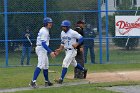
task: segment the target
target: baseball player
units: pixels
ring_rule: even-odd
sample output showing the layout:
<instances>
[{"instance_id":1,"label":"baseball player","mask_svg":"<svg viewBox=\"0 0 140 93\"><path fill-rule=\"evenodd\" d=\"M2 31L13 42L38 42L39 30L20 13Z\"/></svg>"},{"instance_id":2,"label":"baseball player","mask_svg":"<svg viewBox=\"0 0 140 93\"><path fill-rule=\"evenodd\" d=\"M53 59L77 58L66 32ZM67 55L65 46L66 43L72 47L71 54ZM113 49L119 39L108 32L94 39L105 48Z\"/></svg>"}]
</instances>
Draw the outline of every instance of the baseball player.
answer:
<instances>
[{"instance_id":1,"label":"baseball player","mask_svg":"<svg viewBox=\"0 0 140 93\"><path fill-rule=\"evenodd\" d=\"M76 54L77 56L77 51L76 47L80 44L82 43L83 39L83 38L79 33L75 31L70 28L71 24L69 20L64 20L63 22L62 20L61 26L62 30L61 35L61 44L59 48L55 50L57 52L54 52L58 55L62 49L65 49L65 57L63 61L62 68L63 68L62 70L61 77L57 80L54 81L58 83L58 84L62 84L62 83L67 72L67 68L68 68L70 64L79 69L83 71L84 73L84 77L86 77L87 72L88 71L84 68L79 64L78 65L75 59ZM78 40L78 42L75 41Z\"/></svg>"},{"instance_id":2,"label":"baseball player","mask_svg":"<svg viewBox=\"0 0 140 93\"><path fill-rule=\"evenodd\" d=\"M36 82L37 79L40 73L41 69L43 69L43 72L45 80L45 86L51 86L54 84L50 82L48 76L48 70L49 66L48 55L46 54L50 54L52 58L55 57L55 53L53 52L52 51L48 46L49 46L50 35L49 34L49 30L52 26L52 22L53 22L51 18L47 17L43 20L44 27L41 28L38 33L36 44L36 50L35 50L38 57L38 63L36 68L34 72L33 79L32 79L30 84L29 85L34 88L35 88L37 87Z\"/></svg>"}]
</instances>

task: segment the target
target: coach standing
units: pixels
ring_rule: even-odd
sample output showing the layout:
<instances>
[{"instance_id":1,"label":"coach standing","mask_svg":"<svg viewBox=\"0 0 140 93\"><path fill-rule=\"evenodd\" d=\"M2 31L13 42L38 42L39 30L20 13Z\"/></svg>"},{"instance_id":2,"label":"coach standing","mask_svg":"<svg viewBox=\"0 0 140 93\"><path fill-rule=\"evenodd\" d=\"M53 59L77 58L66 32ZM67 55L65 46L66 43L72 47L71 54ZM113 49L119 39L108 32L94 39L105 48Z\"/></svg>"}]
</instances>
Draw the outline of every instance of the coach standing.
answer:
<instances>
[{"instance_id":1,"label":"coach standing","mask_svg":"<svg viewBox=\"0 0 140 93\"><path fill-rule=\"evenodd\" d=\"M96 36L95 31L94 33L94 29L93 31L90 24L87 24L85 29L84 30L84 59L86 64L87 62L87 56L88 50L89 48L90 52L91 63L95 63L95 59L94 46L94 39Z\"/></svg>"},{"instance_id":2,"label":"coach standing","mask_svg":"<svg viewBox=\"0 0 140 93\"><path fill-rule=\"evenodd\" d=\"M83 41L77 48L77 54L75 58L78 64L79 63L83 68L84 66L84 62L83 49ZM85 24L84 22L80 20L80 22L79 20L76 24L76 27L75 32L76 30L79 34L83 36L84 32L83 34L83 31ZM74 70L74 78L84 79L82 78L84 78L84 74L83 71L80 70L76 68Z\"/></svg>"},{"instance_id":3,"label":"coach standing","mask_svg":"<svg viewBox=\"0 0 140 93\"><path fill-rule=\"evenodd\" d=\"M32 34L29 27L26 27L26 31L24 33L23 31L22 38L24 40L22 44L23 44L22 49L21 63L22 66L25 58L25 56L27 56L27 61L26 65L29 65L30 63L30 58L32 46L30 42L28 40L29 37L31 41L32 37Z\"/></svg>"}]
</instances>

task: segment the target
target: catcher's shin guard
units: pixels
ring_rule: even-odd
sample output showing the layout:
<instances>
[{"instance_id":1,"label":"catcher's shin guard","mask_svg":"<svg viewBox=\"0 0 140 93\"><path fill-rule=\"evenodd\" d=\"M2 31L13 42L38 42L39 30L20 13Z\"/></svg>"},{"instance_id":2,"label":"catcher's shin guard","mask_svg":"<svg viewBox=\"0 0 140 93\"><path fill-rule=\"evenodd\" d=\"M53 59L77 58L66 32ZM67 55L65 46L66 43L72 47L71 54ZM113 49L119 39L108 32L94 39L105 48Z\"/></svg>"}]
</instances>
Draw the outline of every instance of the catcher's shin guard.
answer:
<instances>
[{"instance_id":1,"label":"catcher's shin guard","mask_svg":"<svg viewBox=\"0 0 140 93\"><path fill-rule=\"evenodd\" d=\"M74 71L74 78L83 79L84 79L84 71L78 70L80 69L75 68Z\"/></svg>"},{"instance_id":2,"label":"catcher's shin guard","mask_svg":"<svg viewBox=\"0 0 140 93\"><path fill-rule=\"evenodd\" d=\"M86 78L87 74L87 69L84 69L84 78Z\"/></svg>"}]
</instances>

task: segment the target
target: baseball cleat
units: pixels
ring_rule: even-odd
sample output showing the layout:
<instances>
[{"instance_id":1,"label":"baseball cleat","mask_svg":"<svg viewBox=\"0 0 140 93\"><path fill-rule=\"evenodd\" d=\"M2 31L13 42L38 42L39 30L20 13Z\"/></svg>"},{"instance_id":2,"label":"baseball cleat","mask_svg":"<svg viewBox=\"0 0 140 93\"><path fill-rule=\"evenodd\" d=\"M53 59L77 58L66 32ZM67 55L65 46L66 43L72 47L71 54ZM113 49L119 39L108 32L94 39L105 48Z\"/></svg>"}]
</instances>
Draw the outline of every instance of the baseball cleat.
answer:
<instances>
[{"instance_id":1,"label":"baseball cleat","mask_svg":"<svg viewBox=\"0 0 140 93\"><path fill-rule=\"evenodd\" d=\"M87 69L84 69L84 78L86 78L87 74Z\"/></svg>"},{"instance_id":2,"label":"baseball cleat","mask_svg":"<svg viewBox=\"0 0 140 93\"><path fill-rule=\"evenodd\" d=\"M36 82L30 81L32 82L28 85L31 86L33 88L37 88L37 86Z\"/></svg>"},{"instance_id":3,"label":"baseball cleat","mask_svg":"<svg viewBox=\"0 0 140 93\"><path fill-rule=\"evenodd\" d=\"M45 83L45 87L50 86L52 86L54 84L49 81L46 81Z\"/></svg>"},{"instance_id":4,"label":"baseball cleat","mask_svg":"<svg viewBox=\"0 0 140 93\"><path fill-rule=\"evenodd\" d=\"M63 80L61 79L56 80L58 79L53 80L58 84L62 84L63 82Z\"/></svg>"}]
</instances>

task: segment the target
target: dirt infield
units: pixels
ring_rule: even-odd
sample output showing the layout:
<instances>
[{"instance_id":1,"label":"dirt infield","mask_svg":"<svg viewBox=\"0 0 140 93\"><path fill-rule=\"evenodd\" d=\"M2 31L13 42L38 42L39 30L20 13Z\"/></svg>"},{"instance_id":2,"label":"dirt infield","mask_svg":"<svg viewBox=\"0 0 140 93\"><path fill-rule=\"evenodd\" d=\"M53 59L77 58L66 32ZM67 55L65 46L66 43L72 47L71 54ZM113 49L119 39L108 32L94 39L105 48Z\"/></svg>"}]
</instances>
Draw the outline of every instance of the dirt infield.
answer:
<instances>
[{"instance_id":1,"label":"dirt infield","mask_svg":"<svg viewBox=\"0 0 140 93\"><path fill-rule=\"evenodd\" d=\"M88 80L88 81L97 83L102 82L107 82L122 81L140 81L140 70L136 71L128 71L114 72L107 72L93 73L88 73L86 80ZM70 79L74 78L72 76L68 76L67 78L72 78Z\"/></svg>"},{"instance_id":2,"label":"dirt infield","mask_svg":"<svg viewBox=\"0 0 140 93\"><path fill-rule=\"evenodd\" d=\"M91 81L92 82L107 82L122 81L140 81L140 71L123 71L119 72L110 72L96 73L91 73L87 75L87 80Z\"/></svg>"}]
</instances>

